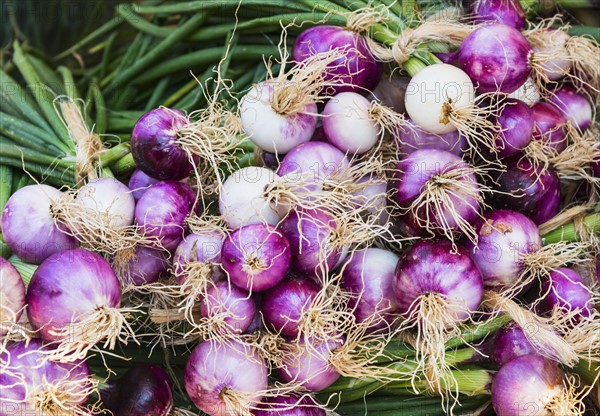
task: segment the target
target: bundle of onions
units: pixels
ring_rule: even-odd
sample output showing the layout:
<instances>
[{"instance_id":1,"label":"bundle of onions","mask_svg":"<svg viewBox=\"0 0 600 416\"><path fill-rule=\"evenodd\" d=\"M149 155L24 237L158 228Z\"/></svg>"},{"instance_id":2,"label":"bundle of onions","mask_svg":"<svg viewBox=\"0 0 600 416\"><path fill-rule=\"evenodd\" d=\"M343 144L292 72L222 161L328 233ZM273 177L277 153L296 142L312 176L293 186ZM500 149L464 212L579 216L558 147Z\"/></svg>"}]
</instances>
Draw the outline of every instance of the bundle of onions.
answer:
<instances>
[{"instance_id":1,"label":"bundle of onions","mask_svg":"<svg viewBox=\"0 0 600 416\"><path fill-rule=\"evenodd\" d=\"M0 336L3 336L12 331L14 325L18 322L25 308L25 286L20 274L14 266L6 259L0 257Z\"/></svg>"}]
</instances>

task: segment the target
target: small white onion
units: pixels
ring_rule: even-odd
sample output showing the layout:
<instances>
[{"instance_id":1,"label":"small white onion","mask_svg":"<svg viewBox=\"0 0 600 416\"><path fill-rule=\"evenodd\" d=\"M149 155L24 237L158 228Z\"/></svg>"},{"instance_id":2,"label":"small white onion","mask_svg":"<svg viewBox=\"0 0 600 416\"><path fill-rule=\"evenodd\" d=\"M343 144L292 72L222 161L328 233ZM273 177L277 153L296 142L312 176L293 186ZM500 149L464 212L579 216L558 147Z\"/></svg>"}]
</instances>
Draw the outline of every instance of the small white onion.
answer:
<instances>
[{"instance_id":1,"label":"small white onion","mask_svg":"<svg viewBox=\"0 0 600 416\"><path fill-rule=\"evenodd\" d=\"M539 89L535 82L532 78L528 78L524 84L506 97L511 98L518 99L530 106L540 101L541 97Z\"/></svg>"},{"instance_id":2,"label":"small white onion","mask_svg":"<svg viewBox=\"0 0 600 416\"><path fill-rule=\"evenodd\" d=\"M135 208L135 200L132 193L126 185L113 178L101 178L90 181L79 190L76 199L78 204L87 209L95 211L99 214L107 217L111 227L123 227L133 224Z\"/></svg>"}]
</instances>

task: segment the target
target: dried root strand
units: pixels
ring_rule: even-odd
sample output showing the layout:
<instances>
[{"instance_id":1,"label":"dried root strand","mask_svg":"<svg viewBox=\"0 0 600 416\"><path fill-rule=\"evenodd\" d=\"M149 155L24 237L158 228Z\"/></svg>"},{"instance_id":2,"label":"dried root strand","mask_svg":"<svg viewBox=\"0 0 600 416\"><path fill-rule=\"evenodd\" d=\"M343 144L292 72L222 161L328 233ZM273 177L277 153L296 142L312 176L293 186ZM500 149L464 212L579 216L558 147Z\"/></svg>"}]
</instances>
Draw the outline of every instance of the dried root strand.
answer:
<instances>
[{"instance_id":1,"label":"dried root strand","mask_svg":"<svg viewBox=\"0 0 600 416\"><path fill-rule=\"evenodd\" d=\"M99 401L88 406L79 404L87 401L88 397L93 394L98 392L98 388L99 382L91 378L87 378L75 380L71 379L66 375L64 379L55 381L51 383L46 382L33 396L31 400L33 406L39 414L50 416L62 416L66 414L80 416L87 416L98 412L102 412Z\"/></svg>"},{"instance_id":2,"label":"dried root strand","mask_svg":"<svg viewBox=\"0 0 600 416\"><path fill-rule=\"evenodd\" d=\"M594 204L591 202L582 205L578 205L565 209L551 219L544 223L539 226L540 235L543 235L560 227L585 215L589 211L591 210Z\"/></svg>"},{"instance_id":3,"label":"dried root strand","mask_svg":"<svg viewBox=\"0 0 600 416\"><path fill-rule=\"evenodd\" d=\"M383 4L380 4L375 6L368 6L360 8L349 13L345 14L346 20L346 28L354 32L361 34L368 32L373 25L380 24L386 21L390 16L389 11L389 7Z\"/></svg>"},{"instance_id":4,"label":"dried root strand","mask_svg":"<svg viewBox=\"0 0 600 416\"><path fill-rule=\"evenodd\" d=\"M583 401L585 397L591 390L591 388L587 388L581 389L578 377L571 375L565 375L563 382L563 386L558 391L554 391L554 395L548 398L544 408L547 414L554 415L576 416L586 414L586 407Z\"/></svg>"},{"instance_id":5,"label":"dried root strand","mask_svg":"<svg viewBox=\"0 0 600 416\"><path fill-rule=\"evenodd\" d=\"M597 128L591 128L581 134L569 123L571 134L571 143L561 152L550 156L549 162L554 168L561 180L583 180L596 185L600 184L600 178L594 177L591 171L591 164L600 160L600 147L598 140L600 133Z\"/></svg>"}]
</instances>

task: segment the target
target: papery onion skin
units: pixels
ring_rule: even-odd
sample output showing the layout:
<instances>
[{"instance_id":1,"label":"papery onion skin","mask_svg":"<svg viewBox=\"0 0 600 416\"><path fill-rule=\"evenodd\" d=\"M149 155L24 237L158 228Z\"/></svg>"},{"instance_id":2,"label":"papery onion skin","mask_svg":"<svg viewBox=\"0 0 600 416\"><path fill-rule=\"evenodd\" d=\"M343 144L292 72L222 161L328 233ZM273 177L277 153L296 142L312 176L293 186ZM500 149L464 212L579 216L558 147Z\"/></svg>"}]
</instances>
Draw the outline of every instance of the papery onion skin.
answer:
<instances>
[{"instance_id":1,"label":"papery onion skin","mask_svg":"<svg viewBox=\"0 0 600 416\"><path fill-rule=\"evenodd\" d=\"M400 126L395 129L394 136L398 151L402 154L407 155L421 149L431 149L448 151L460 157L468 148L467 139L456 130L445 134L440 135L428 132L422 129L409 118L406 119L407 126Z\"/></svg>"},{"instance_id":2,"label":"papery onion skin","mask_svg":"<svg viewBox=\"0 0 600 416\"><path fill-rule=\"evenodd\" d=\"M6 259L0 257L0 335L5 335L12 326L18 322L25 308L25 285L19 273L13 265Z\"/></svg>"},{"instance_id":3,"label":"papery onion skin","mask_svg":"<svg viewBox=\"0 0 600 416\"><path fill-rule=\"evenodd\" d=\"M511 322L498 330L494 337L492 342L493 348L492 358L497 364L501 366L515 358L525 355L532 354L536 354L536 351L529 341L523 329L513 322Z\"/></svg>"},{"instance_id":4,"label":"papery onion skin","mask_svg":"<svg viewBox=\"0 0 600 416\"><path fill-rule=\"evenodd\" d=\"M444 297L452 309L454 319L460 321L468 319L473 311L478 309L483 296L483 280L480 272L476 265L470 258L468 250L461 246L456 246L455 252L451 242L445 240L433 241L426 241L422 240L410 247L401 255L396 268L393 286L399 312L408 317L419 305L414 301L422 295L430 293L437 293Z\"/></svg>"},{"instance_id":5,"label":"papery onion skin","mask_svg":"<svg viewBox=\"0 0 600 416\"><path fill-rule=\"evenodd\" d=\"M101 396L104 406L115 416L168 416L173 407L172 383L168 374L161 366L154 364L142 364L129 369L109 390L107 395L102 391Z\"/></svg>"},{"instance_id":6,"label":"papery onion skin","mask_svg":"<svg viewBox=\"0 0 600 416\"><path fill-rule=\"evenodd\" d=\"M547 221L556 215L560 209L560 182L558 176L551 168L545 170L541 165L536 166L520 154L504 160L506 168L491 185L497 191L489 201L494 208L501 209L511 209L522 213L527 216L538 225Z\"/></svg>"},{"instance_id":7,"label":"papery onion skin","mask_svg":"<svg viewBox=\"0 0 600 416\"><path fill-rule=\"evenodd\" d=\"M563 387L563 373L555 363L535 355L524 355L514 359L503 365L494 378L492 389L492 404L497 416L510 416L518 414L543 415L547 414L545 408L551 398L551 394L558 394Z\"/></svg>"},{"instance_id":8,"label":"papery onion skin","mask_svg":"<svg viewBox=\"0 0 600 416\"><path fill-rule=\"evenodd\" d=\"M565 84L553 92L549 99L553 104L559 108L565 117L573 123L573 125L581 131L583 131L590 127L592 123L593 115L592 105L586 96L578 92L576 88L569 84Z\"/></svg>"},{"instance_id":9,"label":"papery onion skin","mask_svg":"<svg viewBox=\"0 0 600 416\"><path fill-rule=\"evenodd\" d=\"M247 330L254 318L256 311L256 306L254 301L250 296L249 292L232 285L225 281L220 281L208 289L204 298L201 302L201 313L204 318L210 318L222 313L227 313L227 316L223 318L224 329L229 332L236 334L241 334Z\"/></svg>"},{"instance_id":10,"label":"papery onion skin","mask_svg":"<svg viewBox=\"0 0 600 416\"><path fill-rule=\"evenodd\" d=\"M232 409L228 409L220 396L224 389L243 394L239 404L245 408L255 405L263 399L263 393L268 385L268 370L263 358L253 349L235 340L228 340L227 344L216 341L205 341L199 344L191 354L186 365L184 376L186 390L190 398L199 409L211 416L224 416L231 415Z\"/></svg>"},{"instance_id":11,"label":"papery onion skin","mask_svg":"<svg viewBox=\"0 0 600 416\"><path fill-rule=\"evenodd\" d=\"M500 23L496 23L483 26L474 30L463 41L458 50L457 58L461 68L467 73L475 85L478 92L497 92L510 93L518 89L527 79L531 72L529 65L529 59L532 49L527 40L517 29Z\"/></svg>"},{"instance_id":12,"label":"papery onion skin","mask_svg":"<svg viewBox=\"0 0 600 416\"><path fill-rule=\"evenodd\" d=\"M339 286L353 295L348 304L348 308L354 313L358 323L370 320L369 329L374 330L384 328L390 325L397 307L393 289L395 271L399 258L396 254L390 251L377 248L369 248L353 252L343 266L342 279Z\"/></svg>"},{"instance_id":13,"label":"papery onion skin","mask_svg":"<svg viewBox=\"0 0 600 416\"><path fill-rule=\"evenodd\" d=\"M131 175L128 183L128 187L132 192L135 201L138 201L146 190L151 186L160 180L153 178L149 176L140 169L136 169Z\"/></svg>"},{"instance_id":14,"label":"papery onion skin","mask_svg":"<svg viewBox=\"0 0 600 416\"><path fill-rule=\"evenodd\" d=\"M170 181L163 181L152 186L142 195L135 208L135 223L142 228L142 232L160 239L160 244L167 250L174 250L184 237L185 220L191 212L197 196L189 186L180 182Z\"/></svg>"},{"instance_id":15,"label":"papery onion skin","mask_svg":"<svg viewBox=\"0 0 600 416\"><path fill-rule=\"evenodd\" d=\"M534 122L533 139L542 141L551 147L559 153L565 150L567 146L567 120L557 108L551 104L544 102L539 102L532 106Z\"/></svg>"},{"instance_id":16,"label":"papery onion skin","mask_svg":"<svg viewBox=\"0 0 600 416\"><path fill-rule=\"evenodd\" d=\"M189 123L189 118L179 110L164 108L157 108L146 113L136 122L131 137L131 150L136 166L151 177L160 180L179 180L188 176L194 168L186 151L176 144L177 136L177 130ZM196 164L198 159L194 156L193 160Z\"/></svg>"},{"instance_id":17,"label":"papery onion skin","mask_svg":"<svg viewBox=\"0 0 600 416\"><path fill-rule=\"evenodd\" d=\"M31 415L40 414L38 409L33 405L36 395L48 390L44 388L44 384L52 386L52 385L71 381L82 389L87 388L90 371L86 362L79 360L69 363L61 363L47 359L48 348L40 339L34 338L28 342L24 341L16 342L8 346L0 356L0 361L3 365L0 375L0 416ZM79 400L75 400L71 396L69 402L64 404L70 407L67 409L60 409L66 412L76 411L71 406L75 407L85 404L87 398L84 394ZM63 394L60 388L54 393L59 395ZM70 389L74 386L68 386L64 389Z\"/></svg>"},{"instance_id":18,"label":"papery onion skin","mask_svg":"<svg viewBox=\"0 0 600 416\"><path fill-rule=\"evenodd\" d=\"M128 260L126 264L119 273L125 284L130 284L136 286L140 286L157 282L162 276L166 274L170 264L170 253L156 248L139 245L134 248L134 252L132 258Z\"/></svg>"},{"instance_id":19,"label":"papery onion skin","mask_svg":"<svg viewBox=\"0 0 600 416\"><path fill-rule=\"evenodd\" d=\"M477 0L471 3L470 11L474 18L474 23L499 23L507 25L519 30L524 28L526 20L526 16L520 4L517 0Z\"/></svg>"},{"instance_id":20,"label":"papery onion skin","mask_svg":"<svg viewBox=\"0 0 600 416\"><path fill-rule=\"evenodd\" d=\"M260 292L275 286L285 275L291 265L291 257L290 244L283 234L269 226L262 224L252 224L237 229L224 240L222 251L222 264L224 269L228 274L230 281L237 286L251 292Z\"/></svg>"},{"instance_id":21,"label":"papery onion skin","mask_svg":"<svg viewBox=\"0 0 600 416\"><path fill-rule=\"evenodd\" d=\"M542 242L537 225L527 217L519 212L508 210L496 210L483 213L482 217L477 219L474 226L478 236L476 245L470 241L465 241L465 246L470 252L471 257L478 267L482 274L486 288L491 289L502 289L507 288L517 283L523 270L523 256L536 251L542 247Z\"/></svg>"},{"instance_id":22,"label":"papery onion skin","mask_svg":"<svg viewBox=\"0 0 600 416\"><path fill-rule=\"evenodd\" d=\"M133 224L135 205L135 200L131 192L128 187L119 181L113 178L99 178L91 180L85 185L80 188L76 197L76 202L81 206L88 210L94 211L106 218L107 225L114 228L124 227Z\"/></svg>"},{"instance_id":23,"label":"papery onion skin","mask_svg":"<svg viewBox=\"0 0 600 416\"><path fill-rule=\"evenodd\" d=\"M47 185L28 185L13 193L6 204L2 213L2 235L5 242L14 254L28 263L39 264L52 254L77 247L77 239L62 231L62 226L56 225L52 211L53 204L64 197L61 191Z\"/></svg>"},{"instance_id":24,"label":"papery onion skin","mask_svg":"<svg viewBox=\"0 0 600 416\"><path fill-rule=\"evenodd\" d=\"M329 65L330 69L324 77L327 82L335 81L333 86L327 88L326 92L331 95L346 91L366 93L374 88L378 83L381 76L382 66L372 55L365 39L359 34L337 26L323 25L317 25L302 32L296 39L292 51L292 57L294 61L301 62L316 54L330 51L335 48L339 48L345 51L344 58L340 58Z\"/></svg>"},{"instance_id":25,"label":"papery onion skin","mask_svg":"<svg viewBox=\"0 0 600 416\"><path fill-rule=\"evenodd\" d=\"M313 399L305 395L301 396L292 394L280 395L272 397L267 397L262 401L258 407L258 410L253 410L253 416L325 416L326 414L325 410L319 407Z\"/></svg>"},{"instance_id":26,"label":"papery onion skin","mask_svg":"<svg viewBox=\"0 0 600 416\"><path fill-rule=\"evenodd\" d=\"M305 311L309 308L321 289L320 285L309 277L295 274L291 274L280 282L274 287L264 292L261 304L261 310L265 324L276 332L289 337L294 337L298 335L299 327L299 323Z\"/></svg>"},{"instance_id":27,"label":"papery onion skin","mask_svg":"<svg viewBox=\"0 0 600 416\"><path fill-rule=\"evenodd\" d=\"M594 308L594 304L591 291L586 285L583 279L578 273L571 269L567 268L558 268L548 273L542 281L540 290L542 295L537 309L542 313L550 314L554 307L559 307L567 311L579 311L573 317L573 323L578 323L584 318L590 317Z\"/></svg>"},{"instance_id":28,"label":"papery onion skin","mask_svg":"<svg viewBox=\"0 0 600 416\"><path fill-rule=\"evenodd\" d=\"M498 156L502 158L512 156L521 152L531 141L534 128L534 119L532 109L522 101L514 99L505 99L505 105L498 116L494 118L495 123L503 129L497 136L495 142Z\"/></svg>"},{"instance_id":29,"label":"papery onion skin","mask_svg":"<svg viewBox=\"0 0 600 416\"><path fill-rule=\"evenodd\" d=\"M119 308L121 300L121 287L118 279L108 263L103 257L83 249L74 249L60 252L48 257L37 269L34 273L27 289L26 301L29 321L43 339L49 341L59 341L71 337L70 328L77 325L80 320L93 313L99 308ZM90 339L91 343L99 342L99 339Z\"/></svg>"},{"instance_id":30,"label":"papery onion skin","mask_svg":"<svg viewBox=\"0 0 600 416\"><path fill-rule=\"evenodd\" d=\"M173 266L175 278L178 284L182 284L186 281L187 277L185 270L185 264L192 262L206 263L211 266L213 277L217 278L221 276L223 272L220 266L223 241L225 237L224 233L216 230L206 230L199 234L193 233L188 235L180 242L175 251L173 259Z\"/></svg>"}]
</instances>

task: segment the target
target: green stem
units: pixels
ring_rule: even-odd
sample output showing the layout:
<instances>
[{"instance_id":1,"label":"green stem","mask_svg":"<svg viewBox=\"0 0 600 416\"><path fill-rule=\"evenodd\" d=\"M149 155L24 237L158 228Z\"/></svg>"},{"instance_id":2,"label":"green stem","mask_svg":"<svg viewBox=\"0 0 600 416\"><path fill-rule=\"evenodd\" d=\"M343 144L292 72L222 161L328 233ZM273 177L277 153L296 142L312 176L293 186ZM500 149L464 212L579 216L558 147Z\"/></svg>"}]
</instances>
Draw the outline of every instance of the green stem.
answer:
<instances>
[{"instance_id":1,"label":"green stem","mask_svg":"<svg viewBox=\"0 0 600 416\"><path fill-rule=\"evenodd\" d=\"M121 143L112 148L109 149L105 152L99 157L98 164L103 167L110 167L114 163L126 156L130 153L130 145L126 143Z\"/></svg>"},{"instance_id":2,"label":"green stem","mask_svg":"<svg viewBox=\"0 0 600 416\"><path fill-rule=\"evenodd\" d=\"M13 169L7 166L2 165L0 168L0 212L2 212L6 203L10 197L12 188L13 174Z\"/></svg>"},{"instance_id":3,"label":"green stem","mask_svg":"<svg viewBox=\"0 0 600 416\"><path fill-rule=\"evenodd\" d=\"M574 223L571 222L547 233L542 236L544 244L556 243L560 241L569 241L574 242L581 241L581 238ZM583 220L583 226L591 233L600 233L600 213L594 213L586 216Z\"/></svg>"},{"instance_id":4,"label":"green stem","mask_svg":"<svg viewBox=\"0 0 600 416\"><path fill-rule=\"evenodd\" d=\"M37 265L27 263L18 257L13 254L8 260L17 270L20 274L22 279L27 287L30 282L31 278L38 267Z\"/></svg>"},{"instance_id":5,"label":"green stem","mask_svg":"<svg viewBox=\"0 0 600 416\"><path fill-rule=\"evenodd\" d=\"M95 31L82 39L74 45L69 48L56 56L54 59L58 60L62 59L96 39L102 37L106 34L114 31L124 22L120 19L112 18Z\"/></svg>"},{"instance_id":6,"label":"green stem","mask_svg":"<svg viewBox=\"0 0 600 416\"><path fill-rule=\"evenodd\" d=\"M111 169L115 176L123 176L128 174L135 170L136 166L131 153L127 154L127 155L111 165Z\"/></svg>"},{"instance_id":7,"label":"green stem","mask_svg":"<svg viewBox=\"0 0 600 416\"><path fill-rule=\"evenodd\" d=\"M22 116L30 121L39 128L44 130L47 132L52 132L52 129L45 119L40 116L40 109L35 101L30 96L16 81L3 71L0 71L0 86L1 84L0 93L3 99L6 100L6 105L17 110Z\"/></svg>"}]
</instances>

